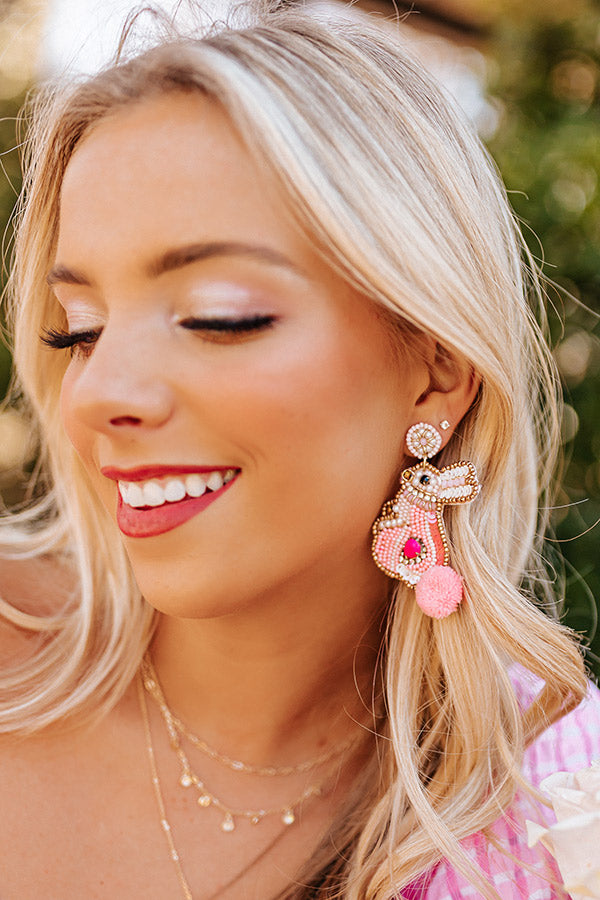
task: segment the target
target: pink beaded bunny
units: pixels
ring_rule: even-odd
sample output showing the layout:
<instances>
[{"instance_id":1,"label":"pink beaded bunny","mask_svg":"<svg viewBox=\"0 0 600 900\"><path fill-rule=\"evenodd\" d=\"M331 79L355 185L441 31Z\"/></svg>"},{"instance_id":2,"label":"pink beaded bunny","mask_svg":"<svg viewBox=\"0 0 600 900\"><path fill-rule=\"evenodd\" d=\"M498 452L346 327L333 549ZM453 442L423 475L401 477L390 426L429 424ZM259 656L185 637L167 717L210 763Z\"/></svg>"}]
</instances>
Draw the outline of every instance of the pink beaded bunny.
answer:
<instances>
[{"instance_id":1,"label":"pink beaded bunny","mask_svg":"<svg viewBox=\"0 0 600 900\"><path fill-rule=\"evenodd\" d=\"M463 596L462 577L448 565L449 551L443 520L444 505L469 502L478 495L480 487L474 466L469 462L461 461L439 470L426 461L440 450L442 439L441 434L432 426L426 423L418 423L410 428L405 439L411 455L422 458L422 462L403 471L401 488L393 499L385 503L379 517L373 525L372 553L375 563L389 576L403 581L415 589L417 603L426 614L435 618L444 618L456 610Z\"/></svg>"}]
</instances>

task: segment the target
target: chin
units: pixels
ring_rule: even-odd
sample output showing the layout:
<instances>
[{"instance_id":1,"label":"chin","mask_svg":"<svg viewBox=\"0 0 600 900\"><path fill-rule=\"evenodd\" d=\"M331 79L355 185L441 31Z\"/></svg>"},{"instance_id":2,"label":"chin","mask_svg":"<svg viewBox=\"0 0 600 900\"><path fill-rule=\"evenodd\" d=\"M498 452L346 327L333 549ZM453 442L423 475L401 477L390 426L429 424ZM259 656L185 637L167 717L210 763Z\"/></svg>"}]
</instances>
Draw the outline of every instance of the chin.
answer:
<instances>
[{"instance_id":1,"label":"chin","mask_svg":"<svg viewBox=\"0 0 600 900\"><path fill-rule=\"evenodd\" d=\"M135 559L131 559L134 575L139 588L146 601L161 614L168 616L201 620L219 618L229 615L251 604L258 594L253 590L250 597L245 593L253 582L251 578L244 578L241 584L239 579L229 577L225 567L209 567L198 560L192 563L190 577L186 577L186 565L182 560L179 565L171 560L167 565L164 561L153 566L141 564Z\"/></svg>"},{"instance_id":2,"label":"chin","mask_svg":"<svg viewBox=\"0 0 600 900\"><path fill-rule=\"evenodd\" d=\"M184 590L177 591L177 589L169 591L157 590L155 586L150 586L146 591L140 586L144 599L160 614L175 618L202 620L215 619L230 615L236 611L236 606L231 601L231 596L215 596L214 592L196 591L192 593Z\"/></svg>"}]
</instances>

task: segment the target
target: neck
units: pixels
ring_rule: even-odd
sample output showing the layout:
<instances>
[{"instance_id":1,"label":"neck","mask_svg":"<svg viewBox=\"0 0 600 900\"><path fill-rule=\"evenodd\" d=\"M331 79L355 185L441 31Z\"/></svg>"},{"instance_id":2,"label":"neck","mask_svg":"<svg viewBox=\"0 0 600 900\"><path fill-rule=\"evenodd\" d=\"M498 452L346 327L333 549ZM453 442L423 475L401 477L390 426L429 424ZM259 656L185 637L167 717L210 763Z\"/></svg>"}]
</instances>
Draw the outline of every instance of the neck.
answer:
<instances>
[{"instance_id":1,"label":"neck","mask_svg":"<svg viewBox=\"0 0 600 900\"><path fill-rule=\"evenodd\" d=\"M338 584L334 597L331 584L289 585L275 597L263 596L242 611L219 618L196 620L162 617L152 648L152 657L167 700L173 711L204 739L233 756L257 764L292 764L337 740L345 740L360 722L370 725L368 710L372 707L373 679L382 636L381 627L386 586L369 574L368 584Z\"/></svg>"}]
</instances>

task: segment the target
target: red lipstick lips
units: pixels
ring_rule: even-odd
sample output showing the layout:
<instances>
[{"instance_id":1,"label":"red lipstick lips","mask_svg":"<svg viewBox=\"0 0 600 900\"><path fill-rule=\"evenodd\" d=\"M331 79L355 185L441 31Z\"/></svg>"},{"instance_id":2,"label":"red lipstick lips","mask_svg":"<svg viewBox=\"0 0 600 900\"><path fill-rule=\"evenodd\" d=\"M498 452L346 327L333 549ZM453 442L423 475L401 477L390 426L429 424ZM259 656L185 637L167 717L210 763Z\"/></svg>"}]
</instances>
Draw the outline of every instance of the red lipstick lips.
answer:
<instances>
[{"instance_id":1,"label":"red lipstick lips","mask_svg":"<svg viewBox=\"0 0 600 900\"><path fill-rule=\"evenodd\" d=\"M165 533L184 523L205 509L222 495L235 481L240 471L236 471L234 478L215 491L208 491L199 497L187 496L177 502L166 502L159 506L133 507L125 504L119 491L116 515L118 527L126 537L152 537ZM232 467L210 466L146 466L133 469L119 469L115 467L105 467L101 469L103 475L115 481L132 482L163 478L168 476L187 475L196 473L223 472L229 471Z\"/></svg>"},{"instance_id":2,"label":"red lipstick lips","mask_svg":"<svg viewBox=\"0 0 600 900\"><path fill-rule=\"evenodd\" d=\"M100 469L101 473L106 477L114 481L132 482L164 477L197 473L204 474L217 471L224 472L234 469L238 475L238 470L231 466L191 466L179 465L175 466L157 465L149 465L126 469L107 466Z\"/></svg>"}]
</instances>

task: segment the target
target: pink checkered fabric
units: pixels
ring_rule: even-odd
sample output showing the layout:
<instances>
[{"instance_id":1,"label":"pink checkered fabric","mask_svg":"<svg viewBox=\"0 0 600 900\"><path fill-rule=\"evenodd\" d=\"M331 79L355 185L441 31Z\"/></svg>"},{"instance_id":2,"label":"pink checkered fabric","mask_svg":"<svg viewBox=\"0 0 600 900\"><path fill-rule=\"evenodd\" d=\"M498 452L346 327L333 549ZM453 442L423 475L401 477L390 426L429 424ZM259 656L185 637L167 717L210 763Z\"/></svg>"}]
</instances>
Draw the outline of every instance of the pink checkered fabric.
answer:
<instances>
[{"instance_id":1,"label":"pink checkered fabric","mask_svg":"<svg viewBox=\"0 0 600 900\"><path fill-rule=\"evenodd\" d=\"M569 895L555 883L562 883L553 859L538 845L530 850L527 846L525 819L551 824L554 820L551 810L519 792L510 810L495 823L493 830L500 846L517 859L512 859L489 844L480 833L469 836L462 845L472 861L477 864L491 886L495 888L502 900L565 900ZM588 695L579 707L548 728L528 749L524 757L523 772L528 781L537 787L546 776L558 771L575 771L587 767L600 756L600 691L591 684ZM443 860L435 869L410 887L402 890L399 900L458 900L462 898L481 898L481 893L448 863ZM525 708L540 690L540 682L520 667L514 674L517 695Z\"/></svg>"}]
</instances>

